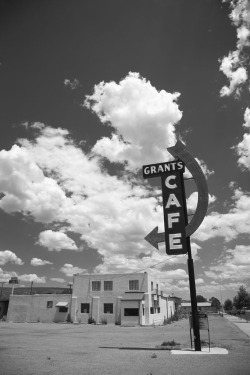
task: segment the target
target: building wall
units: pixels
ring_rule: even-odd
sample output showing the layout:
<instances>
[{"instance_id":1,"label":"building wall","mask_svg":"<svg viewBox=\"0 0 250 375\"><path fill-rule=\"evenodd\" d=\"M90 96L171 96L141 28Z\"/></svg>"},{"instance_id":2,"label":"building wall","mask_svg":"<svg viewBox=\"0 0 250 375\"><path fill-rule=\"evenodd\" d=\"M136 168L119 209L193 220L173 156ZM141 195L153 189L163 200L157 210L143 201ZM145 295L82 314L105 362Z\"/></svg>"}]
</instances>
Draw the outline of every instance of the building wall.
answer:
<instances>
[{"instance_id":1,"label":"building wall","mask_svg":"<svg viewBox=\"0 0 250 375\"><path fill-rule=\"evenodd\" d=\"M162 297L157 280L150 272L143 272L145 273L124 274L94 275L74 275L71 316L74 323L87 323L89 318L94 319L97 324L103 322L121 324L128 324L137 322L142 325L162 324L164 320L170 317L175 311L173 301L167 301L167 299ZM129 308L130 304L138 306L140 313L138 322L137 317L127 316L124 315L124 309ZM143 292L144 294L136 300L128 301L127 293ZM138 280L138 290L131 291L129 288L129 281ZM104 290L104 286L105 282L112 282L113 286L113 290ZM106 313L104 304L113 304L113 311ZM100 291L93 290L93 282L100 282ZM86 306L86 313L81 309Z\"/></svg>"},{"instance_id":2,"label":"building wall","mask_svg":"<svg viewBox=\"0 0 250 375\"><path fill-rule=\"evenodd\" d=\"M7 316L7 320L13 322L62 322L66 321L68 313L70 312L70 295L56 294L49 294L41 295L43 294L35 295L12 295L10 296L8 312ZM55 306L59 302L69 302L68 312L59 312L59 308ZM47 302L52 302L52 307L47 307Z\"/></svg>"},{"instance_id":3,"label":"building wall","mask_svg":"<svg viewBox=\"0 0 250 375\"><path fill-rule=\"evenodd\" d=\"M139 286L138 291L146 292L148 288L148 277L147 273L136 274L128 274L92 275L75 275L74 278L72 300L72 308L71 313L74 322L80 322L87 323L89 318L95 319L96 323L100 323L105 320L109 323L121 323L121 300L125 293L129 291L129 281L138 280ZM104 312L104 304L113 304L113 312L111 313ZM109 282L110 280L113 284L112 290L104 290L104 282ZM101 286L100 291L92 290L93 282L100 282ZM81 304L89 304L89 312L85 313L81 311Z\"/></svg>"}]
</instances>

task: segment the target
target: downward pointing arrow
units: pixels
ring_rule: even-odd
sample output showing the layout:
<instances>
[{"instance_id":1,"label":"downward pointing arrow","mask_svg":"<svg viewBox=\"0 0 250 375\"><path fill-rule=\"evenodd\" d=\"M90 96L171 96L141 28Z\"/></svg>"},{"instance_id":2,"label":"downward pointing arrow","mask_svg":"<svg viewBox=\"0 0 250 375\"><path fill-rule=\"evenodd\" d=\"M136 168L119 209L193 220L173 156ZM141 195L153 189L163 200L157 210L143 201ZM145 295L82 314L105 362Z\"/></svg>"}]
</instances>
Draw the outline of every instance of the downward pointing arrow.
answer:
<instances>
[{"instance_id":1,"label":"downward pointing arrow","mask_svg":"<svg viewBox=\"0 0 250 375\"><path fill-rule=\"evenodd\" d=\"M158 243L163 242L165 242L165 233L158 233L158 226L156 226L144 239L150 244L158 250Z\"/></svg>"}]
</instances>

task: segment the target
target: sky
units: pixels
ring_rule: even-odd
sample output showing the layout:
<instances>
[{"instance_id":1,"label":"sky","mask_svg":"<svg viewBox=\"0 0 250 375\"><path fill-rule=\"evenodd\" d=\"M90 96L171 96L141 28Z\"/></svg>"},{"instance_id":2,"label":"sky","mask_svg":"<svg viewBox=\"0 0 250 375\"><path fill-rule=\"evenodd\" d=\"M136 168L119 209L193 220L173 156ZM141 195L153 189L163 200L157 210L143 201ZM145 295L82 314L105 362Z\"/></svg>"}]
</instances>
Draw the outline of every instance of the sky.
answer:
<instances>
[{"instance_id":1,"label":"sky","mask_svg":"<svg viewBox=\"0 0 250 375\"><path fill-rule=\"evenodd\" d=\"M164 226L160 178L145 180L142 175L142 165L170 161L168 149L180 139L200 164L207 180L209 195L209 205L207 214L199 228L191 237L197 292L207 298L215 297L223 301L236 295L239 287L243 284L250 292L250 194L249 190L250 150L250 83L249 79L250 5L247 0L230 1L212 0L105 0L39 0L0 0L0 274L0 281L8 282L11 277L17 276L21 286L29 286L32 281L37 286L66 286L76 273L128 273L152 270L160 281L160 289L185 299L189 299L189 284L186 255L167 256L163 242L157 250L143 239L156 225L162 233ZM186 180L185 186L188 211L191 216L196 211L197 191L194 180Z\"/></svg>"}]
</instances>

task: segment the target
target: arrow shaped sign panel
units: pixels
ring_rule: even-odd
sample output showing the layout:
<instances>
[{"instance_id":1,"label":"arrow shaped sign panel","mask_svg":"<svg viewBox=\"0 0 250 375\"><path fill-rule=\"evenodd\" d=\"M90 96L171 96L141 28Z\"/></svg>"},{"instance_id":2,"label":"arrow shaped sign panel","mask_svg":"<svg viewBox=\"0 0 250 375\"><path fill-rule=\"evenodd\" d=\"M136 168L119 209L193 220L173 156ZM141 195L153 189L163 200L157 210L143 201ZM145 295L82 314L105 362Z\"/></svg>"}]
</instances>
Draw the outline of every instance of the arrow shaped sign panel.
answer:
<instances>
[{"instance_id":1,"label":"arrow shaped sign panel","mask_svg":"<svg viewBox=\"0 0 250 375\"><path fill-rule=\"evenodd\" d=\"M171 162L154 164L143 166L143 178L150 178L160 176L162 181L163 206L165 230L165 233L158 233L158 227L155 227L145 238L151 245L158 249L158 243L165 241L167 254L185 254L187 250L185 238L193 234L197 229L205 216L208 205L208 192L206 180L201 167L188 151L185 145L181 142L177 141L176 145L167 149L172 156L179 158ZM192 175L196 183L198 192L198 202L196 211L190 223L187 225L186 207L186 203L183 180L183 173L186 166Z\"/></svg>"}]
</instances>

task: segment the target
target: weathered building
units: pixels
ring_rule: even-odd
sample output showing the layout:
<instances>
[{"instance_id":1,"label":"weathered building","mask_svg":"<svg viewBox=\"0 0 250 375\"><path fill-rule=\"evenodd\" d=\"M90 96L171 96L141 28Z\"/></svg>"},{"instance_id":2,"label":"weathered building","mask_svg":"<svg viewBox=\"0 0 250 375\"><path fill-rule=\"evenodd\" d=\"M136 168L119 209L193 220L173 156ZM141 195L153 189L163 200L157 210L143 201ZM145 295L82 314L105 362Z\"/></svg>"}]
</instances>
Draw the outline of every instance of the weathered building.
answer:
<instances>
[{"instance_id":1,"label":"weathered building","mask_svg":"<svg viewBox=\"0 0 250 375\"><path fill-rule=\"evenodd\" d=\"M175 305L173 299L164 294L159 288L159 283L152 273L146 272L142 273L120 274L96 275L98 274L89 275L82 275L78 274L74 276L71 313L71 318L75 323L80 322L88 322L91 318L97 323L112 323L124 325L144 325L161 324L175 312Z\"/></svg>"},{"instance_id":2,"label":"weathered building","mask_svg":"<svg viewBox=\"0 0 250 375\"><path fill-rule=\"evenodd\" d=\"M55 322L92 323L101 324L112 323L126 326L162 324L174 314L176 310L176 299L165 294L159 287L159 283L151 272L145 272L141 273L121 274L106 274L108 275L94 274L86 275L78 274L74 275L72 290L72 294L45 294L23 295L11 295L10 300L7 318L8 321L17 322Z\"/></svg>"}]
</instances>

